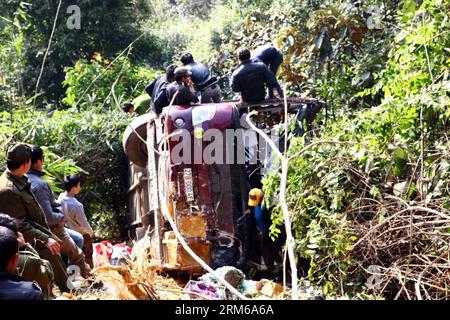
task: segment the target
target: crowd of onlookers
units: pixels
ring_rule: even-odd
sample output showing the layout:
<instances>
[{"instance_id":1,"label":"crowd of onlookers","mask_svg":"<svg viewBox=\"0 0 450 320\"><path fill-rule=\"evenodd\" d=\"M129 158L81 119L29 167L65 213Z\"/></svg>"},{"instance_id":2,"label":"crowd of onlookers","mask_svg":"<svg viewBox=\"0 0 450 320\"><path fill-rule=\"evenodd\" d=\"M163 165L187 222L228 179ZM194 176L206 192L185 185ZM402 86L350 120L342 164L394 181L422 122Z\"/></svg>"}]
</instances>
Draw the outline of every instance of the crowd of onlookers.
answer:
<instances>
[{"instance_id":1,"label":"crowd of onlookers","mask_svg":"<svg viewBox=\"0 0 450 320\"><path fill-rule=\"evenodd\" d=\"M86 218L83 205L75 198L81 187L81 175L75 174L66 176L64 180L64 192L56 199L49 184L44 179L44 164L45 160L44 151L41 147L24 144L17 144L8 148L6 161L7 168L0 177L0 299L49 299L54 296L53 289L55 283L61 292L68 292L77 286L68 278L67 265L74 265L77 275L87 280L92 281L91 269L93 265L92 260L92 241L94 233Z\"/></svg>"},{"instance_id":2,"label":"crowd of onlookers","mask_svg":"<svg viewBox=\"0 0 450 320\"><path fill-rule=\"evenodd\" d=\"M151 104L149 109L157 114L161 113L164 107L171 105L187 106L193 103L219 103L222 99L222 91L217 78L213 76L209 68L203 64L195 61L191 53L184 53L180 59L182 66L172 64L166 68L165 74L157 78L146 87L146 92L151 98ZM242 102L249 103L258 103L266 98L266 88L268 88L269 98L282 97L283 93L276 77L279 68L284 58L277 49L270 45L257 48L252 54L247 48L238 52L239 65L232 75L231 86L232 91L240 93ZM123 111L132 113L136 111L136 106L128 102L123 105Z\"/></svg>"}]
</instances>

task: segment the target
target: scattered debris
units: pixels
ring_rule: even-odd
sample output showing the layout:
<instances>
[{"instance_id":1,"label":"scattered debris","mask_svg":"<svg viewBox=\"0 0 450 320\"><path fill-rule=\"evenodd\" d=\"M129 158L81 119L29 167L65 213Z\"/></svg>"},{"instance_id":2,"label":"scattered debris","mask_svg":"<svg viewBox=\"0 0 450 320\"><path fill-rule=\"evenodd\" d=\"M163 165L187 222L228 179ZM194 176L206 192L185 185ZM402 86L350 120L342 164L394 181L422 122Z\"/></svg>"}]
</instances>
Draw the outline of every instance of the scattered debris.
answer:
<instances>
[{"instance_id":1,"label":"scattered debris","mask_svg":"<svg viewBox=\"0 0 450 320\"><path fill-rule=\"evenodd\" d=\"M192 281L191 279L184 289L186 293L183 297L186 300L195 300L199 298L210 300L210 299L215 300L226 300L226 291L225 287L217 285L217 284L204 281Z\"/></svg>"},{"instance_id":2,"label":"scattered debris","mask_svg":"<svg viewBox=\"0 0 450 320\"><path fill-rule=\"evenodd\" d=\"M124 265L131 260L131 256L132 250L125 242L119 243L114 245L108 241L102 241L102 242L94 244L94 250L93 259L95 267L99 267L111 264L112 265Z\"/></svg>"},{"instance_id":3,"label":"scattered debris","mask_svg":"<svg viewBox=\"0 0 450 320\"><path fill-rule=\"evenodd\" d=\"M135 277L127 266L103 266L93 270L96 274L107 273L107 276L102 279L106 285L114 291L116 296L123 300L159 300L159 297L152 283L140 281L136 276ZM121 277L117 278L117 273Z\"/></svg>"},{"instance_id":4,"label":"scattered debris","mask_svg":"<svg viewBox=\"0 0 450 320\"><path fill-rule=\"evenodd\" d=\"M265 278L260 281L246 280L243 272L235 267L227 266L214 270L215 274L207 273L195 280L191 280L186 284L161 275L162 267L160 261L152 259L149 237L145 237L135 245L132 250L125 244L114 245L106 241L94 245L95 250L94 259L96 267L93 271L98 281L86 280L82 281L73 294L61 294L57 300L161 300L234 300L238 298L219 281L216 275L224 279L246 297L254 299L276 299L289 297L283 286ZM99 281L102 285L98 286Z\"/></svg>"},{"instance_id":5,"label":"scattered debris","mask_svg":"<svg viewBox=\"0 0 450 320\"><path fill-rule=\"evenodd\" d=\"M250 298L255 297L259 294L259 292L256 287L256 286L258 282L253 280L244 280L242 284L242 290L245 295Z\"/></svg>"},{"instance_id":6,"label":"scattered debris","mask_svg":"<svg viewBox=\"0 0 450 320\"><path fill-rule=\"evenodd\" d=\"M267 279L261 279L256 285L256 290L258 291L262 294L268 297L273 298L283 293L284 289L283 286L282 286Z\"/></svg>"},{"instance_id":7,"label":"scattered debris","mask_svg":"<svg viewBox=\"0 0 450 320\"><path fill-rule=\"evenodd\" d=\"M217 269L214 271L218 274L217 275L223 278L228 282L235 288L239 288L242 284L245 277L244 273L240 270L234 267L229 266L225 266ZM217 278L213 275L209 273L206 274L199 278L205 281L214 283L218 283L218 282Z\"/></svg>"},{"instance_id":8,"label":"scattered debris","mask_svg":"<svg viewBox=\"0 0 450 320\"><path fill-rule=\"evenodd\" d=\"M229 266L225 266L215 270L215 272L222 277L237 289L241 293L248 298L255 299L271 299L284 298L288 297L287 292L283 286L268 279L263 279L259 281L246 280L243 272L236 268ZM182 297L185 299L197 299L201 298L208 299L235 300L238 298L234 295L221 284L214 275L209 272L198 278L198 281L190 281L185 288L186 294Z\"/></svg>"}]
</instances>

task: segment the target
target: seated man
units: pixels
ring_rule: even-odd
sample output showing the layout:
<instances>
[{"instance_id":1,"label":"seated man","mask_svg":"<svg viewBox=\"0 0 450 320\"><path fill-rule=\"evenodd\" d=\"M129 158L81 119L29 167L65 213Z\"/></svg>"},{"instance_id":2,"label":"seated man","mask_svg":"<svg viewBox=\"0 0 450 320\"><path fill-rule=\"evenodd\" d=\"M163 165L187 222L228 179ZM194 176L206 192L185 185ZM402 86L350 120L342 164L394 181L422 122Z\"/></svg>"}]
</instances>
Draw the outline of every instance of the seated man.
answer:
<instances>
[{"instance_id":1,"label":"seated man","mask_svg":"<svg viewBox=\"0 0 450 320\"><path fill-rule=\"evenodd\" d=\"M37 284L27 281L23 278L13 273L19 260L19 255L18 251L19 245L16 236L13 231L5 227L0 226L0 300L43 300L43 295L41 290Z\"/></svg>"},{"instance_id":2,"label":"seated man","mask_svg":"<svg viewBox=\"0 0 450 320\"><path fill-rule=\"evenodd\" d=\"M29 244L25 243L22 233L18 231L18 228L14 220L8 215L0 213L0 226L5 227L14 232L17 238L19 246L19 259L17 267L14 273L21 276L28 281L36 281L41 288L45 299L49 299L52 295L52 288L54 280L54 275L50 263L46 260L40 258L38 254Z\"/></svg>"},{"instance_id":3,"label":"seated man","mask_svg":"<svg viewBox=\"0 0 450 320\"><path fill-rule=\"evenodd\" d=\"M176 82L170 84L167 88L166 92L169 103L173 101L173 105L187 106L193 103L197 103L199 100L193 90L192 86L192 82L190 77L192 73L186 68L180 67L175 70L175 78Z\"/></svg>"},{"instance_id":4,"label":"seated man","mask_svg":"<svg viewBox=\"0 0 450 320\"><path fill-rule=\"evenodd\" d=\"M31 185L24 174L30 170L31 164L31 147L25 144L18 144L8 148L7 156L7 168L0 178L0 211L5 213L12 217L15 221L26 242L33 246L41 258L49 261L53 270L56 284L62 292L70 292L69 287L73 284L69 281L65 266L60 256L61 240L55 235L49 229L45 215L37 201L31 190Z\"/></svg>"},{"instance_id":5,"label":"seated man","mask_svg":"<svg viewBox=\"0 0 450 320\"><path fill-rule=\"evenodd\" d=\"M166 68L166 74L161 76L157 78L149 85L145 89L148 94L152 98L151 107L156 114L160 114L162 112L163 108L169 105L170 101L168 101L166 92L167 86L175 80L175 70L177 66L173 64Z\"/></svg>"},{"instance_id":6,"label":"seated man","mask_svg":"<svg viewBox=\"0 0 450 320\"><path fill-rule=\"evenodd\" d=\"M270 45L265 45L267 46L262 46L258 48L253 52L252 57L252 61L256 63L264 63L271 71L274 75L276 77L278 69L283 61L283 57L281 53L277 49Z\"/></svg>"},{"instance_id":7,"label":"seated man","mask_svg":"<svg viewBox=\"0 0 450 320\"><path fill-rule=\"evenodd\" d=\"M220 103L222 94L218 82L217 78L211 75L211 71L202 63L195 62L193 57L191 53L184 53L180 60L185 67L192 73L191 78L197 90L201 95L201 103Z\"/></svg>"},{"instance_id":8,"label":"seated man","mask_svg":"<svg viewBox=\"0 0 450 320\"><path fill-rule=\"evenodd\" d=\"M282 90L272 72L264 64L258 63L253 63L250 59L250 51L246 49L239 52L239 59L241 63L237 69L234 72L232 76L232 90L235 92L241 92L241 98L243 102L250 103L256 103L265 100L266 92L266 86L269 88L269 98L274 98L274 89L276 89L280 99L283 95Z\"/></svg>"},{"instance_id":9,"label":"seated man","mask_svg":"<svg viewBox=\"0 0 450 320\"><path fill-rule=\"evenodd\" d=\"M31 191L32 191L45 214L51 231L62 241L61 252L68 257L71 263L78 266L80 268L81 276L87 278L90 272L90 267L86 264L84 255L81 249L77 246L64 226L64 214L60 209L60 204L56 202L49 184L42 178L44 175L43 171L44 157L42 148L36 146L32 146L31 169L27 174L29 180L31 184ZM72 233L76 232L78 238L83 236L74 230L69 231Z\"/></svg>"}]
</instances>

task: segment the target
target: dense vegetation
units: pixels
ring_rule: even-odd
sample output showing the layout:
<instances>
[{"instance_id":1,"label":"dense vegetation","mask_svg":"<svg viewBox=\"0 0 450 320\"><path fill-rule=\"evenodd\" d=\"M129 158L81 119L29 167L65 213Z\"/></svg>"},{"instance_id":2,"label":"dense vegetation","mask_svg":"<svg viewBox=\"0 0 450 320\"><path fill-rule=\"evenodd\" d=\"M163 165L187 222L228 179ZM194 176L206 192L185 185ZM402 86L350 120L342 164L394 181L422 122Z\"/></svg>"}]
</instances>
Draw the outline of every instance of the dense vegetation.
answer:
<instances>
[{"instance_id":1,"label":"dense vegetation","mask_svg":"<svg viewBox=\"0 0 450 320\"><path fill-rule=\"evenodd\" d=\"M328 64L323 78L314 80L318 92L339 109L336 119L323 128L313 143L318 143L291 161L288 185L288 203L293 213L297 253L311 261L310 278L323 285L326 292L334 290L341 294L366 291L367 270L372 264L384 268L382 286L376 292L385 296L410 298L419 295L414 287L417 279L413 265L420 265L419 256L430 264L421 276L426 277L429 273L440 274L431 264L438 263L439 252L448 251L448 233L432 238L426 232L439 234L437 229L421 230L418 225L404 235L399 231L409 226L397 224L396 213L410 206L421 206L449 212L450 144L448 138L450 126L449 72L448 48L450 44L448 16L449 2L425 1L418 9L406 1L395 18L397 29L363 35L358 46L349 38L347 45L354 50L351 54L337 52L321 60L323 56L319 49L318 64ZM449 282L430 277L425 287L433 298L447 297L445 287ZM279 174L275 172L266 180L265 190L272 198L267 204L277 207ZM421 207L407 214L411 221L433 219L425 214ZM289 155L296 155L306 146L301 138L293 144L289 151ZM334 17L349 17L338 12L344 8L329 8ZM370 237L365 236L375 226L381 228ZM313 46L317 47L321 35L315 35ZM384 219L391 220L392 225L382 226ZM275 215L274 220L280 224L281 216ZM383 44L393 36L393 43Z\"/></svg>"},{"instance_id":2,"label":"dense vegetation","mask_svg":"<svg viewBox=\"0 0 450 320\"><path fill-rule=\"evenodd\" d=\"M236 51L272 42L286 57L279 76L289 95L295 96L305 91L326 101L328 106L318 118L319 127L308 150L291 160L287 195L296 239L295 248L298 256L310 260L309 278L323 287L326 293L353 294L362 292L392 297L415 298L414 281L418 279L409 266L420 262L400 259L420 254L431 261L448 248L448 229L432 229L441 237L430 237L429 230L423 234L417 229L400 235L406 246L393 242L403 226L382 224L370 237L365 237L369 229L385 220L396 221L395 213L410 206L423 207L442 212L450 211L450 97L449 61L450 43L448 13L450 8L449 0L325 1L312 0L248 1L199 0L195 1L138 0L101 1L93 0L32 2L10 0L0 2L0 148L19 140L47 146L48 157L46 169L55 188L60 187L61 176L80 169L88 174L82 196L92 220L102 237L117 235L125 206L127 162L121 147L122 133L131 118L120 109L123 102L141 95L145 86L165 66L178 60L180 53L189 49L197 60L207 63L219 78L224 92L230 99L229 78L237 64ZM273 207L273 236L278 233L282 221L278 204L279 172L274 172L263 182L267 205ZM375 292L366 288L367 267L377 265L386 270L382 288ZM68 6L76 4L81 8L81 30L67 30ZM450 285L445 281L425 284L433 297L443 297L441 287ZM302 151L306 142L298 138L287 152L292 156ZM46 51L58 7L62 3L47 57ZM428 222L423 210L415 210L410 218ZM379 245L380 236L389 245L389 249ZM0 167L4 164L4 152L0 156ZM437 271L431 268L423 276Z\"/></svg>"}]
</instances>

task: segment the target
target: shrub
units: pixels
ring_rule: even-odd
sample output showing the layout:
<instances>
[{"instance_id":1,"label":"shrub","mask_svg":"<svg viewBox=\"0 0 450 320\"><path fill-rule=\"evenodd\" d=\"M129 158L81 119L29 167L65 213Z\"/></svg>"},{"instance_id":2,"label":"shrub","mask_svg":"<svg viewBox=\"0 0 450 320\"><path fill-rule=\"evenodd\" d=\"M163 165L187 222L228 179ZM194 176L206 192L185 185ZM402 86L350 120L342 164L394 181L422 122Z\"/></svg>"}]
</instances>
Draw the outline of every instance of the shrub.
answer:
<instances>
[{"instance_id":1,"label":"shrub","mask_svg":"<svg viewBox=\"0 0 450 320\"><path fill-rule=\"evenodd\" d=\"M98 111L119 109L124 102L128 100L132 100L143 93L145 87L157 76L156 72L145 67L138 67L134 65L125 57L120 57L114 62L104 59L97 52L91 61L83 60L78 61L74 67L67 68L64 83L66 90L66 95L63 101L67 106L75 107L79 110L85 110L89 109Z\"/></svg>"}]
</instances>

